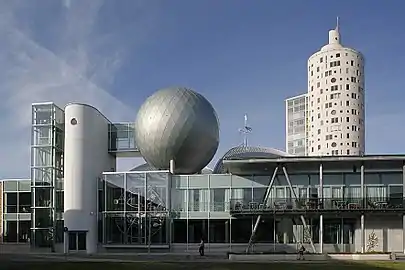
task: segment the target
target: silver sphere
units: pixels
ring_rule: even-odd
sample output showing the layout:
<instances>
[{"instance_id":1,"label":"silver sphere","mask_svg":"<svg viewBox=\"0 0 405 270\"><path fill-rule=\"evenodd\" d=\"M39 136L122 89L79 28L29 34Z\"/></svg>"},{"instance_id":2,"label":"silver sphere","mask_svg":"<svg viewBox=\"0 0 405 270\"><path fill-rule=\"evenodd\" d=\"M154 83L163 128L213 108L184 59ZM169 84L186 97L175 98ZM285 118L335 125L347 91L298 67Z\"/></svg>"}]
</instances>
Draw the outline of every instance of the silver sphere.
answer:
<instances>
[{"instance_id":1,"label":"silver sphere","mask_svg":"<svg viewBox=\"0 0 405 270\"><path fill-rule=\"evenodd\" d=\"M208 100L198 93L192 90L185 88L167 88L158 91L148 98L139 109L135 123L135 142L141 154L148 163L155 168L160 169L169 169L170 160L174 159L176 173L190 174L200 172L211 160L217 151L219 143L219 124L217 115L213 107Z\"/></svg>"}]
</instances>

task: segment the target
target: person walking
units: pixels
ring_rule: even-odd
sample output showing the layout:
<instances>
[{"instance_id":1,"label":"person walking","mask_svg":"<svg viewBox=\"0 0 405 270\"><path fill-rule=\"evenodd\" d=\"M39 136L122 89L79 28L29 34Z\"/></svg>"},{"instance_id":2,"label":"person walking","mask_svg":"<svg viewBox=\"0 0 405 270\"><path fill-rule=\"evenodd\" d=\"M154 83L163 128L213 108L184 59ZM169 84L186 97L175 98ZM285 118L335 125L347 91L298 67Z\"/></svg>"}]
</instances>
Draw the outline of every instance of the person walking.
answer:
<instances>
[{"instance_id":1,"label":"person walking","mask_svg":"<svg viewBox=\"0 0 405 270\"><path fill-rule=\"evenodd\" d=\"M302 243L300 243L300 248L298 250L298 256L297 260L305 260L304 255L305 250L306 250Z\"/></svg>"},{"instance_id":2,"label":"person walking","mask_svg":"<svg viewBox=\"0 0 405 270\"><path fill-rule=\"evenodd\" d=\"M204 241L202 237L199 245L199 250L200 256L204 256L204 250L205 246L204 245Z\"/></svg>"}]
</instances>

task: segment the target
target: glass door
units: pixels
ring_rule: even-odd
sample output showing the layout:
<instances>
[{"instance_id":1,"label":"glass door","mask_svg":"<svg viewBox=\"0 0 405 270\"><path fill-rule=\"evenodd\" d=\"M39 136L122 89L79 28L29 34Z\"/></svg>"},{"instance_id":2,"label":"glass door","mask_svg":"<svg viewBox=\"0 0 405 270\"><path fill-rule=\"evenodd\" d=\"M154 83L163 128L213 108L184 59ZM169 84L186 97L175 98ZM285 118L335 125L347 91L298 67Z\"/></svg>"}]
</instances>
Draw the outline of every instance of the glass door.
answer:
<instances>
[{"instance_id":1,"label":"glass door","mask_svg":"<svg viewBox=\"0 0 405 270\"><path fill-rule=\"evenodd\" d=\"M86 236L87 232L85 231L76 231L74 232L69 232L68 242L69 246L69 250L70 252L85 251L86 249Z\"/></svg>"}]
</instances>

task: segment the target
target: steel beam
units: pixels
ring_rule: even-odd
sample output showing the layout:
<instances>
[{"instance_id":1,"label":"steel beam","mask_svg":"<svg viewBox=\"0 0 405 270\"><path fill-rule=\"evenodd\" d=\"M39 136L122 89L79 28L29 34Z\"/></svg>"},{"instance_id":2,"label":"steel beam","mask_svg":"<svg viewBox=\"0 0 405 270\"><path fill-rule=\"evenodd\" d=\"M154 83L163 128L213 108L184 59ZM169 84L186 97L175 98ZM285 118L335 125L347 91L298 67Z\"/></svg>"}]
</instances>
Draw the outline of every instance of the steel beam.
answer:
<instances>
[{"instance_id":1,"label":"steel beam","mask_svg":"<svg viewBox=\"0 0 405 270\"><path fill-rule=\"evenodd\" d=\"M297 196L293 188L286 169L283 165L282 169L287 182L292 193L295 199L297 206L299 203L299 201ZM307 229L307 225L305 219L303 215L300 215L300 217L301 221L305 228L305 230ZM312 234L310 238L310 243L314 253L316 253L316 249L312 239Z\"/></svg>"},{"instance_id":2,"label":"steel beam","mask_svg":"<svg viewBox=\"0 0 405 270\"><path fill-rule=\"evenodd\" d=\"M270 196L271 191L275 181L278 170L278 165L274 170L273 174L268 185L265 195L263 199L263 203L264 207L266 207L268 203L268 200ZM253 228L251 236L249 240L248 245L246 249L246 253L248 253L250 249L258 227L261 220L262 215L260 213L257 218L256 222Z\"/></svg>"}]
</instances>

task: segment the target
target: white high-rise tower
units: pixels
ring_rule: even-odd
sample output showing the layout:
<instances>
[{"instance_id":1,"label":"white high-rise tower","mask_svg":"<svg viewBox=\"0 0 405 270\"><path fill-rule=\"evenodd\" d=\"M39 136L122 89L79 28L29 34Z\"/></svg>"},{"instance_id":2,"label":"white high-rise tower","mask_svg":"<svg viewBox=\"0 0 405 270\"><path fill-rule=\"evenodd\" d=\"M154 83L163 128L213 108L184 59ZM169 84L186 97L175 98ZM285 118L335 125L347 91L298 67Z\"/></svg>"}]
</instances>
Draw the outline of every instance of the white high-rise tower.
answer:
<instances>
[{"instance_id":1,"label":"white high-rise tower","mask_svg":"<svg viewBox=\"0 0 405 270\"><path fill-rule=\"evenodd\" d=\"M321 48L321 50L313 54L308 61L308 110L307 151L308 155L326 156L327 155L360 155L364 154L365 148L365 136L364 81L364 58L361 53L353 49L342 46L339 30L339 24L337 20L336 28L329 31L329 43Z\"/></svg>"}]
</instances>

